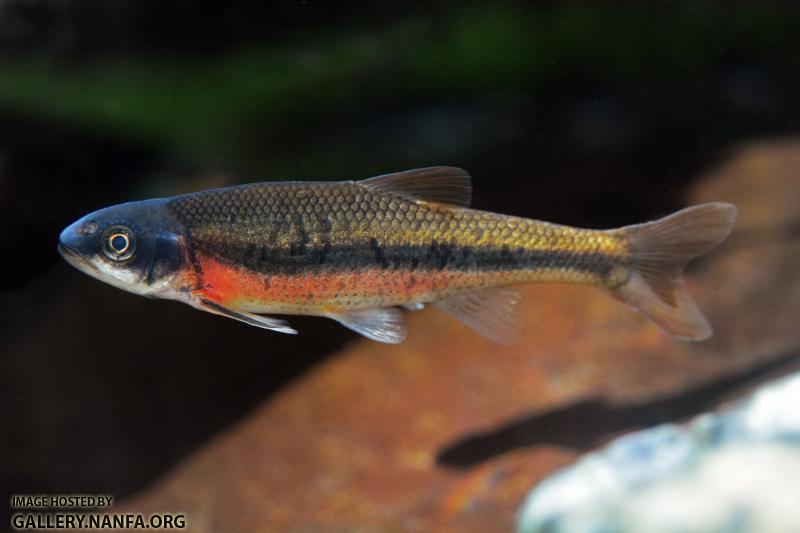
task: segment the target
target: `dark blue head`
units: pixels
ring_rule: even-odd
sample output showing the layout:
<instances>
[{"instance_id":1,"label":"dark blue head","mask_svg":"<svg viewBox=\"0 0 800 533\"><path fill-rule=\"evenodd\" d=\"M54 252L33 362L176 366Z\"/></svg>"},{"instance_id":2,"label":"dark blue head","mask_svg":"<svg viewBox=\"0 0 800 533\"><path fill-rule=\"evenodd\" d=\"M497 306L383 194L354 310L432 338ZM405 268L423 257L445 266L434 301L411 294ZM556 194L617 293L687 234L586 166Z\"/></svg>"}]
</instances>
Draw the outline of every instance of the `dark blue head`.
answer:
<instances>
[{"instance_id":1,"label":"dark blue head","mask_svg":"<svg viewBox=\"0 0 800 533\"><path fill-rule=\"evenodd\" d=\"M137 294L154 295L170 289L170 282L179 271L182 263L181 241L178 227L166 211L165 200L158 199L123 204L102 209L85 216L63 230L60 236L59 252L71 264L80 270L111 285Z\"/></svg>"}]
</instances>

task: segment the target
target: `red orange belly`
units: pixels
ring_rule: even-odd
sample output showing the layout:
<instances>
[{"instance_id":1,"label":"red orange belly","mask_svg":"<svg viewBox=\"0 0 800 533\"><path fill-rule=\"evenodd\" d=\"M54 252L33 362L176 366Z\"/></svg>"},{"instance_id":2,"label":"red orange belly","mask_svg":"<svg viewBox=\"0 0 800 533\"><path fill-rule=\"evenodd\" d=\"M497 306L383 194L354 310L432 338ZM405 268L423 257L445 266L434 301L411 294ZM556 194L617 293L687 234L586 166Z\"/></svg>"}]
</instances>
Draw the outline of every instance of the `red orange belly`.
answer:
<instances>
[{"instance_id":1,"label":"red orange belly","mask_svg":"<svg viewBox=\"0 0 800 533\"><path fill-rule=\"evenodd\" d=\"M290 275L263 274L240 267L222 263L209 256L199 255L198 259L202 270L202 288L198 292L205 298L229 307L256 312L271 312L295 314L322 314L371 307L378 307L430 301L439 298L453 290L486 286L493 276L489 273L454 272L450 271L428 272L401 270L368 269L351 272L305 273Z\"/></svg>"}]
</instances>

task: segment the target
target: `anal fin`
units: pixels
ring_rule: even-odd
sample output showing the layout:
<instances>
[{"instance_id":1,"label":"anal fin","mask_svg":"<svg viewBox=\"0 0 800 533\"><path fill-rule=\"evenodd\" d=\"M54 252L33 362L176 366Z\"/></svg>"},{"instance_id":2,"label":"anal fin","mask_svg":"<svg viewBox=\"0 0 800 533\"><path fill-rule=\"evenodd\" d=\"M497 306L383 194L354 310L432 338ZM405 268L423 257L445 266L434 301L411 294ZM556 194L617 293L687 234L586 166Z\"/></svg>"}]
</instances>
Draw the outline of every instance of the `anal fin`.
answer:
<instances>
[{"instance_id":1,"label":"anal fin","mask_svg":"<svg viewBox=\"0 0 800 533\"><path fill-rule=\"evenodd\" d=\"M519 291L513 288L505 287L495 287L454 295L438 301L434 305L490 339L500 344L507 345L513 344L519 336L520 328L516 307L521 298Z\"/></svg>"},{"instance_id":2,"label":"anal fin","mask_svg":"<svg viewBox=\"0 0 800 533\"><path fill-rule=\"evenodd\" d=\"M350 329L366 337L379 342L394 344L402 342L406 335L402 310L392 307L373 308L328 315Z\"/></svg>"},{"instance_id":3,"label":"anal fin","mask_svg":"<svg viewBox=\"0 0 800 533\"><path fill-rule=\"evenodd\" d=\"M290 327L286 321L266 316L249 313L232 309L207 299L203 299L193 303L194 306L202 310L234 319L259 328L271 330L289 334L298 334L296 330Z\"/></svg>"}]
</instances>

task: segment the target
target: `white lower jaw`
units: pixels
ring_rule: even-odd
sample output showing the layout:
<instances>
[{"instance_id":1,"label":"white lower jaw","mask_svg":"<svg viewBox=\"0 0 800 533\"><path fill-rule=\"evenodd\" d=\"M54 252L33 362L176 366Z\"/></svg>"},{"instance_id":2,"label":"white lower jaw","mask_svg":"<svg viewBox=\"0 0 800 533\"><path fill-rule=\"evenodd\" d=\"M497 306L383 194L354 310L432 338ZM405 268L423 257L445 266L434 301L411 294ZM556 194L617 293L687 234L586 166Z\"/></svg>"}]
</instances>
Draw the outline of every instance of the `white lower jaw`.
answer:
<instances>
[{"instance_id":1,"label":"white lower jaw","mask_svg":"<svg viewBox=\"0 0 800 533\"><path fill-rule=\"evenodd\" d=\"M125 291L140 295L153 297L170 290L169 280L160 280L156 283L149 286L141 282L139 275L122 267L111 265L101 260L95 260L87 259L70 250L62 245L58 250L66 261L80 271L105 283Z\"/></svg>"},{"instance_id":2,"label":"white lower jaw","mask_svg":"<svg viewBox=\"0 0 800 533\"><path fill-rule=\"evenodd\" d=\"M123 268L117 268L104 262L99 261L93 264L94 268L92 272L85 272L104 282L115 287L135 294L146 295L151 292L151 288L140 282L140 277L134 273Z\"/></svg>"}]
</instances>

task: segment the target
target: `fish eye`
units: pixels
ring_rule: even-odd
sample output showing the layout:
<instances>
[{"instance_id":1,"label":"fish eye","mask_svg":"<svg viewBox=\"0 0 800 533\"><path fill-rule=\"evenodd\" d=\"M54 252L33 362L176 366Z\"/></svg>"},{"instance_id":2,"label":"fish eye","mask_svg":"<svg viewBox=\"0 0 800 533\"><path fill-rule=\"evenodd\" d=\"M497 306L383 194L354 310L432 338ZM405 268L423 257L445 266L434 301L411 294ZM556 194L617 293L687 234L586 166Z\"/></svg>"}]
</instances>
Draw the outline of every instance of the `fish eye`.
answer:
<instances>
[{"instance_id":1,"label":"fish eye","mask_svg":"<svg viewBox=\"0 0 800 533\"><path fill-rule=\"evenodd\" d=\"M117 253L121 254L125 252L128 248L130 243L127 235L118 233L109 237L109 243L111 248Z\"/></svg>"},{"instance_id":2,"label":"fish eye","mask_svg":"<svg viewBox=\"0 0 800 533\"><path fill-rule=\"evenodd\" d=\"M117 261L123 261L129 259L133 256L135 249L135 241L133 233L130 229L122 226L114 226L106 230L102 238L102 248L105 255L110 259Z\"/></svg>"}]
</instances>

